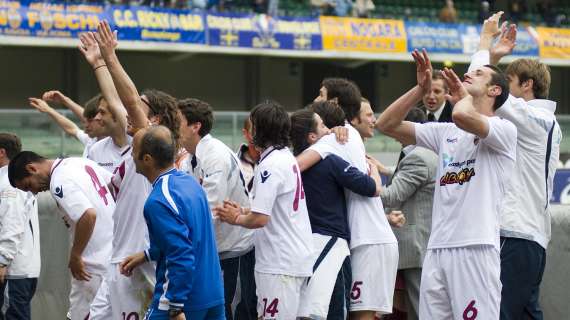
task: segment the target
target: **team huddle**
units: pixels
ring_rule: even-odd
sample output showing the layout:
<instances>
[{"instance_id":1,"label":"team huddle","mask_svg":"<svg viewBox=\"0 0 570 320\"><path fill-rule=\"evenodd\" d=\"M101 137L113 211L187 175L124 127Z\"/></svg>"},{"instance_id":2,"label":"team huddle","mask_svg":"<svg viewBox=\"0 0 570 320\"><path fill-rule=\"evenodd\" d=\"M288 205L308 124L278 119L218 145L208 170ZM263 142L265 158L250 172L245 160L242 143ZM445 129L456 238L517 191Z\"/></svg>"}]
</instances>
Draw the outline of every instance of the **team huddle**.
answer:
<instances>
[{"instance_id":1,"label":"team huddle","mask_svg":"<svg viewBox=\"0 0 570 320\"><path fill-rule=\"evenodd\" d=\"M507 239L524 239L544 252L551 235L548 207L561 136L547 88L537 95L538 77L527 78L514 61L505 74L494 65L515 47L516 25L499 27L500 12L484 22L479 50L462 82L452 69L433 70L427 51L413 51L417 72L417 84L390 105L377 119L355 82L339 78L324 78L314 103L290 114L277 102L267 101L254 107L243 125L246 142L236 153L210 133L214 124L213 107L197 98L176 98L156 89L139 92L116 56L117 34L103 21L95 32L80 35L80 50L93 70L101 92L82 107L56 91L44 93L42 99L30 98L31 106L49 115L67 132L85 144L84 157L49 159L30 151L22 151L18 137L0 133L1 206L12 213L23 202L31 229L30 240L36 244L37 270L19 270L14 253L6 254L0 249L0 264L15 276L37 279L39 275L38 209L32 194L48 190L61 210L72 237L68 263L72 276L67 319L287 319L373 319L393 313L396 282L401 270L398 229L422 224L405 208L416 189L398 189L419 181L405 166L407 156L421 152L436 160L425 179L431 183L430 201L431 232L418 266L418 292L410 297L408 319L515 319L540 313L536 298L540 281L523 288L516 273L525 269L527 261L503 259L503 250L510 248ZM387 186L382 186L383 165L366 153L364 140L373 136L376 129L400 142L404 148L399 163ZM432 91L437 80L452 107L452 123L429 122L416 106ZM47 105L49 101L65 104L83 120L85 132ZM8 303L7 319L29 319L29 304L36 284L23 307Z\"/></svg>"}]
</instances>

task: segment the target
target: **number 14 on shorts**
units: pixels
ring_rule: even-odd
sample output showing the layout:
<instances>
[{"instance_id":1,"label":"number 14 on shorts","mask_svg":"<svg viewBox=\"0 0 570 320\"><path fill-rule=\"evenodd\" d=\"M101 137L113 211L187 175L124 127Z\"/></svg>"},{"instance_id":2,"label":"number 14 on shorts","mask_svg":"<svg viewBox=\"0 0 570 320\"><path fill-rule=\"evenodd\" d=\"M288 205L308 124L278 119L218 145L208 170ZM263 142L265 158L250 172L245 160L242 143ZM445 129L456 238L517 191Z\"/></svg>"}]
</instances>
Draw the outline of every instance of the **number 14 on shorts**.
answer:
<instances>
[{"instance_id":1,"label":"number 14 on shorts","mask_svg":"<svg viewBox=\"0 0 570 320\"><path fill-rule=\"evenodd\" d=\"M264 305L262 318L267 320L272 319L276 319L279 311L278 309L279 299L277 298L273 299L268 305L268 301L267 297L262 299Z\"/></svg>"}]
</instances>

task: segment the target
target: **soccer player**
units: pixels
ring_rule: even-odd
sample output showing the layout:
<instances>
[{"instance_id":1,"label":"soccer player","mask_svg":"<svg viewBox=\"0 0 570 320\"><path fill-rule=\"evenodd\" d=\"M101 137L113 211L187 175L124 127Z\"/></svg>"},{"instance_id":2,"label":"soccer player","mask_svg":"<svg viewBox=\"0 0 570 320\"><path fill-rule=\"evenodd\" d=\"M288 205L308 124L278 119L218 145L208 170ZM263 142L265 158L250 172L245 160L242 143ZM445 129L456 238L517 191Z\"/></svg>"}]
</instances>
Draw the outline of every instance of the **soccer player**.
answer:
<instances>
[{"instance_id":1,"label":"soccer player","mask_svg":"<svg viewBox=\"0 0 570 320\"><path fill-rule=\"evenodd\" d=\"M357 116L352 119L351 122L352 126L358 131L363 140L374 137L375 125L376 119L370 103L366 98L362 98L361 101L360 109Z\"/></svg>"},{"instance_id":2,"label":"soccer player","mask_svg":"<svg viewBox=\"0 0 570 320\"><path fill-rule=\"evenodd\" d=\"M532 319L543 319L542 311L539 305L539 290L546 262L546 249L551 236L551 221L549 201L552 194L553 181L559 156L562 134L555 115L556 103L548 99L551 76L548 66L538 60L528 59L517 59L508 65L505 72L509 81L510 96L502 107L496 111L497 115L512 122L517 128L517 166L504 200L501 211L501 281L502 285L501 310L501 319L507 320L528 317ZM503 12L499 12L485 21L482 31L479 50L472 58L471 69L490 63L497 64L503 56L510 54L515 46L516 32L515 25L504 28L499 41L492 46L493 40L499 33L498 22Z\"/></svg>"},{"instance_id":3,"label":"soccer player","mask_svg":"<svg viewBox=\"0 0 570 320\"><path fill-rule=\"evenodd\" d=\"M40 250L40 242L37 201L35 196L29 192L23 192L11 186L8 177L8 165L11 159L21 151L21 143L19 138L15 135L7 133L0 133L0 303L3 307L0 311L0 319L23 320L31 320L30 303L35 292L41 267Z\"/></svg>"},{"instance_id":4,"label":"soccer player","mask_svg":"<svg viewBox=\"0 0 570 320\"><path fill-rule=\"evenodd\" d=\"M106 186L110 179L110 174L94 162L84 158L70 158L50 160L29 151L23 151L17 155L9 162L8 175L10 183L18 189L35 193L49 190L53 198L65 214L63 218L72 235L72 246L70 251L69 266L73 277L71 281L70 304L68 318L72 320L82 320L88 317L90 305L106 272L112 248L113 212L115 208L115 203L111 194Z\"/></svg>"},{"instance_id":5,"label":"soccer player","mask_svg":"<svg viewBox=\"0 0 570 320\"><path fill-rule=\"evenodd\" d=\"M362 196L346 190L348 215L351 238L350 244L351 254L352 283L350 289L350 304L351 318L360 319L374 319L376 313L391 313L398 261L398 249L396 239L391 229L381 201L379 197L370 198ZM332 154L339 156L354 167L364 173L368 173L369 167L366 159L365 148L361 136L351 123L355 124L360 113L361 105L361 98L360 91L354 83L345 79L334 78L323 80L319 95L314 101L330 101L338 103L345 113L346 120L345 127L348 131L348 141L344 144L338 143L333 135L325 136L297 157L302 170L309 168L314 164Z\"/></svg>"},{"instance_id":6,"label":"soccer player","mask_svg":"<svg viewBox=\"0 0 570 320\"><path fill-rule=\"evenodd\" d=\"M253 185L253 179L254 171L256 163L259 158L259 152L255 148L253 141L251 129L252 125L249 116L244 120L244 124L242 130L242 134L246 142L240 146L237 152L237 155L240 160L241 167L248 190L250 192Z\"/></svg>"},{"instance_id":7,"label":"soccer player","mask_svg":"<svg viewBox=\"0 0 570 320\"><path fill-rule=\"evenodd\" d=\"M213 111L210 105L203 101L196 99L188 98L178 101L178 107L182 115L181 128L181 144L192 155L189 159L189 173L194 176L206 192L210 208L223 204L224 200L234 201L243 207L250 207L248 192L237 156L222 142L210 134L214 122ZM217 248L224 279L224 283L226 318L233 319L235 312L232 307L238 304L241 297L250 300L248 296L236 291L238 279L254 282L253 269L254 254L253 249L253 230L224 223L213 217ZM240 273L240 265L242 261L251 266L251 270L244 270ZM249 295L255 295L254 291L250 289Z\"/></svg>"},{"instance_id":8,"label":"soccer player","mask_svg":"<svg viewBox=\"0 0 570 320\"><path fill-rule=\"evenodd\" d=\"M289 116L282 106L274 102L265 102L255 107L251 112L253 139L255 145L261 152L259 163L255 171L251 208L244 208L235 202L225 201L223 206L217 206L214 211L224 222L257 230L254 237L255 251L255 278L258 299L257 314L262 319L295 319L298 313L302 285L312 273L312 262L313 243L300 170L294 157L288 150L290 122Z\"/></svg>"},{"instance_id":9,"label":"soccer player","mask_svg":"<svg viewBox=\"0 0 570 320\"><path fill-rule=\"evenodd\" d=\"M377 170L371 170L371 176L366 175L355 168L338 156L332 155L302 173L302 177L313 236L313 243L315 247L313 254L313 274L304 287L302 292L301 305L298 315L303 318L320 319L346 319L348 305L344 298L348 289L342 281L339 286L335 286L340 270L350 253L348 243L350 239L344 188L366 197L378 196L381 184L380 176ZM299 154L329 132L319 115L309 109L303 109L291 114L291 129L290 134L295 156ZM341 125L344 119L344 115L341 119Z\"/></svg>"},{"instance_id":10,"label":"soccer player","mask_svg":"<svg viewBox=\"0 0 570 320\"><path fill-rule=\"evenodd\" d=\"M150 249L129 260L123 267L123 273L130 275L135 267L148 260L157 261L156 283L153 300L145 319L161 319L168 320L195 319L224 320L224 298L219 260L216 250L215 239L211 216L206 195L194 178L174 169L174 157L177 150L177 142L165 126L157 126L141 130L135 136L132 155L136 165L137 172L145 176L153 184L153 189L144 206L144 215L150 235Z\"/></svg>"},{"instance_id":11,"label":"soccer player","mask_svg":"<svg viewBox=\"0 0 570 320\"><path fill-rule=\"evenodd\" d=\"M135 164L131 155L132 148L125 156L126 158L115 171L111 183L111 188L115 192L117 204L114 216L113 247L109 272L94 305L96 310L92 310L91 319L118 319L123 320L123 316L128 317L142 318L146 309L152 298L152 292L155 282L155 266L151 263L146 263L135 270L131 276L127 277L121 274L121 264L128 257L147 249L149 245L148 229L144 219L143 212L144 205L152 187L148 180L142 175L137 173ZM95 37L106 66L112 77L112 81L108 79L116 88L128 115L128 132L132 134L150 124L161 124L170 129L175 138L178 138L179 122L176 99L166 93L156 90L145 90L141 97L134 84L122 67L114 50L117 40L107 23L103 22L99 26Z\"/></svg>"},{"instance_id":12,"label":"soccer player","mask_svg":"<svg viewBox=\"0 0 570 320\"><path fill-rule=\"evenodd\" d=\"M433 150L439 156L432 219L432 229L421 277L419 319L498 319L500 299L499 222L498 210L502 201L508 181L514 172L516 152L516 127L510 122L494 115L508 97L507 81L502 72L495 67L487 65L466 73L462 83L453 71L446 69L444 75L451 94L448 98L454 106L452 115L454 123L413 123L404 121L406 114L415 106L430 87L431 77L431 64L425 50L421 53L416 50L412 53L417 65L417 85L391 104L380 116L377 123L379 130L406 145L417 145Z\"/></svg>"},{"instance_id":13,"label":"soccer player","mask_svg":"<svg viewBox=\"0 0 570 320\"><path fill-rule=\"evenodd\" d=\"M125 158L130 149L130 137L126 134L127 126L127 115L124 107L119 97L106 64L101 55L94 33L90 32L80 35L81 44L79 48L87 62L92 67L100 87L102 96L98 105L98 112L94 119L100 123L109 133L109 137L102 139L91 146L88 153L87 158L91 159L110 172L113 172L121 163Z\"/></svg>"}]
</instances>

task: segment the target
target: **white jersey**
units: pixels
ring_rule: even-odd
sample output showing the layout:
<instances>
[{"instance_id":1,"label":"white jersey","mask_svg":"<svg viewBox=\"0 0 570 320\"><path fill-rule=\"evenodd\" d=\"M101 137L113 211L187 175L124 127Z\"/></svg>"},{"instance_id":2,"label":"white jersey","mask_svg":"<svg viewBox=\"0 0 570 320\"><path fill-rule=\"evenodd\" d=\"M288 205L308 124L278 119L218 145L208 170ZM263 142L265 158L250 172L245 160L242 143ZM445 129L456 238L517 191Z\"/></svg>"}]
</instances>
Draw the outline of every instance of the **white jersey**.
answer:
<instances>
[{"instance_id":1,"label":"white jersey","mask_svg":"<svg viewBox=\"0 0 570 320\"><path fill-rule=\"evenodd\" d=\"M534 241L546 249L551 237L551 218L549 201L553 190L553 182L557 164L559 160L562 133L555 116L556 102L543 99L535 99L527 101L510 95L508 99L496 112L496 114L512 122L517 128L517 156L515 173L507 189L501 213L501 236L505 237L518 238ZM489 51L483 50L473 55L470 70L490 63Z\"/></svg>"},{"instance_id":2,"label":"white jersey","mask_svg":"<svg viewBox=\"0 0 570 320\"><path fill-rule=\"evenodd\" d=\"M116 195L116 209L113 217L114 222L112 263L120 263L128 256L143 251L149 247L149 240L148 229L143 214L144 205L152 187L147 178L136 172L135 164L129 151L126 159L116 170L111 181L112 186Z\"/></svg>"},{"instance_id":3,"label":"white jersey","mask_svg":"<svg viewBox=\"0 0 570 320\"><path fill-rule=\"evenodd\" d=\"M384 213L384 208L382 203L380 197L365 197L345 189L347 204L348 220L351 234L350 245L351 250L361 245L375 244L398 243ZM340 157L362 172L367 173L369 168L365 157L365 148L360 133L349 124L344 125L349 131L348 135L349 139L344 145L337 142L334 133L323 137L315 144L308 149L315 151L324 159L330 154L334 154Z\"/></svg>"},{"instance_id":4,"label":"white jersey","mask_svg":"<svg viewBox=\"0 0 570 320\"><path fill-rule=\"evenodd\" d=\"M189 171L201 184L207 195L209 205L211 209L228 199L236 202L242 207L250 207L249 198L244 179L237 156L224 143L208 134L201 139L196 148L195 165L191 164L193 157L188 157ZM253 247L253 237L254 230L223 223L213 216L217 248L221 259L230 258L244 254Z\"/></svg>"},{"instance_id":5,"label":"white jersey","mask_svg":"<svg viewBox=\"0 0 570 320\"><path fill-rule=\"evenodd\" d=\"M462 130L452 123L437 123L415 124L416 144L432 150L439 155L433 206L432 229L427 249L462 247L474 245L492 245L499 250L499 212L508 182L514 172L517 131L512 123L498 117L488 117L489 131L488 136L482 139L475 135Z\"/></svg>"},{"instance_id":6,"label":"white jersey","mask_svg":"<svg viewBox=\"0 0 570 320\"><path fill-rule=\"evenodd\" d=\"M78 129L75 136L84 146L84 150L82 156L82 157L86 158L88 154L90 149L97 141L97 140L98 139L89 137L83 130L79 129Z\"/></svg>"},{"instance_id":7,"label":"white jersey","mask_svg":"<svg viewBox=\"0 0 570 320\"><path fill-rule=\"evenodd\" d=\"M107 187L111 177L109 173L94 162L83 158L66 158L55 160L51 170L50 193L65 214L63 218L73 237L75 230L75 225L87 210L91 208L95 210L97 216L94 229L88 243L83 252L82 257L88 271L97 274L105 274L112 250L113 224L112 214L115 209L115 202Z\"/></svg>"},{"instance_id":8,"label":"white jersey","mask_svg":"<svg viewBox=\"0 0 570 320\"><path fill-rule=\"evenodd\" d=\"M110 172L114 172L115 168L119 166L126 158L126 157L130 157L129 152L131 148L132 138L129 136L127 136L127 144L121 148L116 145L113 141L111 137L107 137L100 140L93 144L89 150L86 158L93 160L100 166Z\"/></svg>"},{"instance_id":9,"label":"white jersey","mask_svg":"<svg viewBox=\"0 0 570 320\"><path fill-rule=\"evenodd\" d=\"M259 165L255 169L251 211L270 216L269 222L262 228L256 230L254 237L256 262L254 270L258 272L302 277L311 275L313 262L312 258L313 246L312 233L303 189L300 170L294 157L287 148L277 150L272 147L265 150L261 156Z\"/></svg>"}]
</instances>

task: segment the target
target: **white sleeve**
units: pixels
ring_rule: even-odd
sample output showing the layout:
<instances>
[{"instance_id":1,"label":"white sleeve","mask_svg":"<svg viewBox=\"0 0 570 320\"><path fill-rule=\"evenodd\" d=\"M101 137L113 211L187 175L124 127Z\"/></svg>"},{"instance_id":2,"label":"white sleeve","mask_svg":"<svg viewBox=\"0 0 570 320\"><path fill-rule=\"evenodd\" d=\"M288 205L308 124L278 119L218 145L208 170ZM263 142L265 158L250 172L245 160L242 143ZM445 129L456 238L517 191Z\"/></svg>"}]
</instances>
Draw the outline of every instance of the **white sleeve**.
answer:
<instances>
[{"instance_id":1,"label":"white sleeve","mask_svg":"<svg viewBox=\"0 0 570 320\"><path fill-rule=\"evenodd\" d=\"M480 50L473 54L471 58L471 63L469 67L467 72L470 72L482 66L490 64L490 52L487 50Z\"/></svg>"},{"instance_id":2,"label":"white sleeve","mask_svg":"<svg viewBox=\"0 0 570 320\"><path fill-rule=\"evenodd\" d=\"M307 149L312 150L316 152L320 155L322 159L325 159L328 155L333 154L339 154L341 146L336 139L335 135L336 134L332 133L324 136L320 139L314 144Z\"/></svg>"},{"instance_id":3,"label":"white sleeve","mask_svg":"<svg viewBox=\"0 0 570 320\"><path fill-rule=\"evenodd\" d=\"M278 170L272 170L272 168L264 167L260 167L254 180L255 185L254 187L255 193L252 202L251 212L254 212L270 216L277 197L282 188L283 180Z\"/></svg>"},{"instance_id":4,"label":"white sleeve","mask_svg":"<svg viewBox=\"0 0 570 320\"><path fill-rule=\"evenodd\" d=\"M79 187L70 179L54 179L51 184L50 189L50 193L57 203L60 206L73 222L77 222L80 219L87 209L95 208L88 198ZM98 192L94 188L93 192Z\"/></svg>"},{"instance_id":5,"label":"white sleeve","mask_svg":"<svg viewBox=\"0 0 570 320\"><path fill-rule=\"evenodd\" d=\"M84 146L86 146L92 142L92 138L89 137L83 130L79 129L78 129L75 136Z\"/></svg>"},{"instance_id":6,"label":"white sleeve","mask_svg":"<svg viewBox=\"0 0 570 320\"><path fill-rule=\"evenodd\" d=\"M424 147L433 151L437 154L439 154L440 145L444 135L444 132L455 124L449 123L437 123L431 122L429 123L414 123L415 128L416 144L418 146Z\"/></svg>"},{"instance_id":7,"label":"white sleeve","mask_svg":"<svg viewBox=\"0 0 570 320\"><path fill-rule=\"evenodd\" d=\"M207 159L203 159L200 161L202 173L202 186L206 193L210 208L213 208L217 205L222 203L227 197L229 172L231 167L231 156L229 153L225 156L218 154L211 154Z\"/></svg>"},{"instance_id":8,"label":"white sleeve","mask_svg":"<svg viewBox=\"0 0 570 320\"><path fill-rule=\"evenodd\" d=\"M489 117L488 120L489 128L489 132L486 138L482 139L482 142L493 150L510 158L516 160L517 131L516 127L510 121L496 117Z\"/></svg>"},{"instance_id":9,"label":"white sleeve","mask_svg":"<svg viewBox=\"0 0 570 320\"><path fill-rule=\"evenodd\" d=\"M7 265L10 265L11 262L18 253L20 244L25 230L26 221L25 220L26 215L22 211L25 207L25 193L14 188L9 187L0 192L0 263Z\"/></svg>"}]
</instances>

